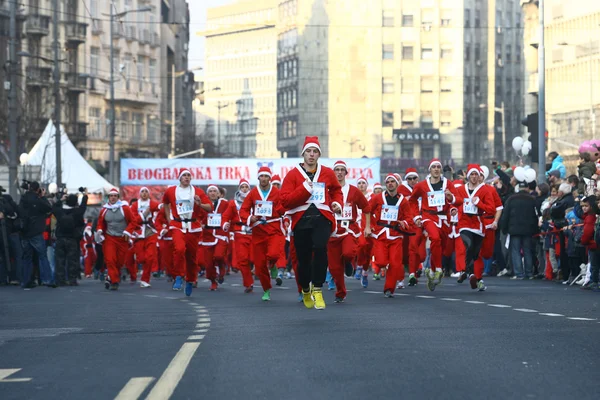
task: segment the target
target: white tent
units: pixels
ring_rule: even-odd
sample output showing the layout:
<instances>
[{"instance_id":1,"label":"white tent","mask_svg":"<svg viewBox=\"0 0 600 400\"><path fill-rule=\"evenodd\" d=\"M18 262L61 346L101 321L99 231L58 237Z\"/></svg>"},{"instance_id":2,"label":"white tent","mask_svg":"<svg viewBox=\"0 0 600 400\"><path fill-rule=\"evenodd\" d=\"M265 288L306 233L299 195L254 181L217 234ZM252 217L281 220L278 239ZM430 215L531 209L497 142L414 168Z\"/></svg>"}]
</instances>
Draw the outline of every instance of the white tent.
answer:
<instances>
[{"instance_id":1,"label":"white tent","mask_svg":"<svg viewBox=\"0 0 600 400\"><path fill-rule=\"evenodd\" d=\"M89 193L107 193L113 186L93 169L81 155L69 139L61 125L61 136L62 182L67 186L67 190L72 193L76 193L79 187L86 187ZM40 183L47 184L56 183L56 160L55 127L50 119L41 137L29 152L25 165L37 166L41 166L41 176Z\"/></svg>"}]
</instances>

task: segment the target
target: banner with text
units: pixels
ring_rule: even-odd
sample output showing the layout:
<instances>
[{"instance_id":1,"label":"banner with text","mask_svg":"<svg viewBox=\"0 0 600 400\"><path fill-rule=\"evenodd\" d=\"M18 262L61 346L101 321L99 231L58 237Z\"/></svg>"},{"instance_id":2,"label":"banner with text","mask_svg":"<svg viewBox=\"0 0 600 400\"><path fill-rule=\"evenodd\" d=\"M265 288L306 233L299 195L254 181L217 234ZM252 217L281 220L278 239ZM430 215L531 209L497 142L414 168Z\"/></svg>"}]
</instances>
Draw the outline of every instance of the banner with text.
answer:
<instances>
[{"instance_id":1,"label":"banner with text","mask_svg":"<svg viewBox=\"0 0 600 400\"><path fill-rule=\"evenodd\" d=\"M186 168L190 170L193 178L192 183L201 186L211 184L226 186L237 186L241 178L247 179L251 184L256 184L258 169L262 166L269 166L274 174L278 174L283 179L288 172L302 162L302 158L287 158L285 159L121 159L121 185L170 185L177 184L180 170ZM368 181L370 185L380 181L380 158L359 158L357 159L344 159L348 166L348 173L347 180L353 184L359 177L364 176ZM331 168L337 159L320 159L320 163Z\"/></svg>"}]
</instances>

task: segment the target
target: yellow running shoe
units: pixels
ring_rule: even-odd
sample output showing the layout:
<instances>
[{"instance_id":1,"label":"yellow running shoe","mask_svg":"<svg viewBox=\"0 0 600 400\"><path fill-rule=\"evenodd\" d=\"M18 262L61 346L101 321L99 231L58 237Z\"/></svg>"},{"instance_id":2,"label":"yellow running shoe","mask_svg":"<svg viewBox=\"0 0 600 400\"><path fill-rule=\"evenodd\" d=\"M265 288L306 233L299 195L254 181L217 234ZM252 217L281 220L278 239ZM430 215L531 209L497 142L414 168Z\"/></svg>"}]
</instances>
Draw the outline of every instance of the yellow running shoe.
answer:
<instances>
[{"instance_id":1,"label":"yellow running shoe","mask_svg":"<svg viewBox=\"0 0 600 400\"><path fill-rule=\"evenodd\" d=\"M434 273L434 277L435 285L437 285L441 284L443 276L443 271L440 269L439 269Z\"/></svg>"},{"instance_id":2,"label":"yellow running shoe","mask_svg":"<svg viewBox=\"0 0 600 400\"><path fill-rule=\"evenodd\" d=\"M315 303L314 302L311 291L306 292L303 290L302 294L303 298L303 302L306 308L310 309L314 308Z\"/></svg>"},{"instance_id":3,"label":"yellow running shoe","mask_svg":"<svg viewBox=\"0 0 600 400\"><path fill-rule=\"evenodd\" d=\"M314 304L314 308L317 309L321 310L326 308L326 305L324 299L323 300L322 289L320 288L314 288L313 291Z\"/></svg>"}]
</instances>

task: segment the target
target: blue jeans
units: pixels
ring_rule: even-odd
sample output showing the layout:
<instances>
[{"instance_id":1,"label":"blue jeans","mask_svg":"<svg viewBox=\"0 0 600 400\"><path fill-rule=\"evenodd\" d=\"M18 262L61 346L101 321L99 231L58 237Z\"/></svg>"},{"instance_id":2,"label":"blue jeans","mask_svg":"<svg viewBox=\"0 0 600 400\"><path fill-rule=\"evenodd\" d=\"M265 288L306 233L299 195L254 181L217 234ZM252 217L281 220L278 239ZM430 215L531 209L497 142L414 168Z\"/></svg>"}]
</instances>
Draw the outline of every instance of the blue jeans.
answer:
<instances>
[{"instance_id":1,"label":"blue jeans","mask_svg":"<svg viewBox=\"0 0 600 400\"><path fill-rule=\"evenodd\" d=\"M23 254L22 275L21 282L21 286L25 286L31 283L31 280L33 272L33 253L35 252L38 258L40 274L40 278L43 284L49 284L53 283L52 272L48 261L46 243L42 234L29 238L22 238Z\"/></svg>"},{"instance_id":2,"label":"blue jeans","mask_svg":"<svg viewBox=\"0 0 600 400\"><path fill-rule=\"evenodd\" d=\"M55 276L56 278L56 272L55 251L55 243L53 243L52 246L48 246L47 249L47 256L51 272L52 280L54 282L56 281Z\"/></svg>"},{"instance_id":3,"label":"blue jeans","mask_svg":"<svg viewBox=\"0 0 600 400\"><path fill-rule=\"evenodd\" d=\"M533 274L533 238L530 236L511 235L509 247L511 255L511 258L514 275L518 277L531 277ZM521 250L523 254L525 271L523 273L523 260L521 254Z\"/></svg>"}]
</instances>

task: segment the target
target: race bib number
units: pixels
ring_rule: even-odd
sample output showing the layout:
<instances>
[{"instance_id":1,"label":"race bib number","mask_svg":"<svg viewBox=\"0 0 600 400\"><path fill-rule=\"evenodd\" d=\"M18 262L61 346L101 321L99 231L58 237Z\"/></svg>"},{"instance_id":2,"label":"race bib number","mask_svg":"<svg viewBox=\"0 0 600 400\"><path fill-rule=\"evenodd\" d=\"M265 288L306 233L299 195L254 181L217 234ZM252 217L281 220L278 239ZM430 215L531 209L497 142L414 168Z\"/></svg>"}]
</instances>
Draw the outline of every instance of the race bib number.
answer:
<instances>
[{"instance_id":1,"label":"race bib number","mask_svg":"<svg viewBox=\"0 0 600 400\"><path fill-rule=\"evenodd\" d=\"M178 200L176 204L177 213L181 216L185 214L188 214L193 212L193 208L192 204L190 200Z\"/></svg>"},{"instance_id":2,"label":"race bib number","mask_svg":"<svg viewBox=\"0 0 600 400\"><path fill-rule=\"evenodd\" d=\"M325 183L321 182L313 182L313 191L310 198L309 197L308 203L317 203L321 204L325 202Z\"/></svg>"},{"instance_id":3,"label":"race bib number","mask_svg":"<svg viewBox=\"0 0 600 400\"><path fill-rule=\"evenodd\" d=\"M209 227L220 227L221 225L221 214L217 213L211 213L209 214L208 215L208 220L207 222Z\"/></svg>"},{"instance_id":4,"label":"race bib number","mask_svg":"<svg viewBox=\"0 0 600 400\"><path fill-rule=\"evenodd\" d=\"M260 217L272 217L273 209L273 205L272 201L256 201L255 204L255 208L254 212L255 216Z\"/></svg>"},{"instance_id":5,"label":"race bib number","mask_svg":"<svg viewBox=\"0 0 600 400\"><path fill-rule=\"evenodd\" d=\"M443 191L439 190L439 191L428 192L427 194L428 198L428 206L431 207L443 207L445 204L445 195Z\"/></svg>"},{"instance_id":6,"label":"race bib number","mask_svg":"<svg viewBox=\"0 0 600 400\"><path fill-rule=\"evenodd\" d=\"M381 215L381 219L389 222L393 222L398 220L398 213L399 209L398 206L384 205L382 208Z\"/></svg>"},{"instance_id":7,"label":"race bib number","mask_svg":"<svg viewBox=\"0 0 600 400\"><path fill-rule=\"evenodd\" d=\"M348 204L347 204L343 207L341 215L336 213L335 216L336 220L352 220L353 218L353 209L352 205Z\"/></svg>"},{"instance_id":8,"label":"race bib number","mask_svg":"<svg viewBox=\"0 0 600 400\"><path fill-rule=\"evenodd\" d=\"M471 199L466 198L468 199L464 199L463 208L463 213L473 215L477 215L478 213L478 207L472 203Z\"/></svg>"}]
</instances>

